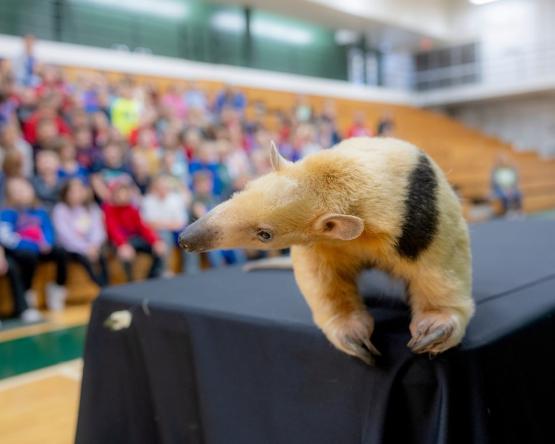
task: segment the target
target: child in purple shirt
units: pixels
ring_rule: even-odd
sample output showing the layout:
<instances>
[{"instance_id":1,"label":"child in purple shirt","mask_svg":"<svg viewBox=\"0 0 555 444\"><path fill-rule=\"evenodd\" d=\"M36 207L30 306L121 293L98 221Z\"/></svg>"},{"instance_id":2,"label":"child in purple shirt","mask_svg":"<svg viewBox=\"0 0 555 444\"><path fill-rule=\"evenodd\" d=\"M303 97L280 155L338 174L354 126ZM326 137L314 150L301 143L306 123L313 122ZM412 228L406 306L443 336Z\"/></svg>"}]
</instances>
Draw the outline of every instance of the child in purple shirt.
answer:
<instances>
[{"instance_id":1,"label":"child in purple shirt","mask_svg":"<svg viewBox=\"0 0 555 444\"><path fill-rule=\"evenodd\" d=\"M103 247L106 237L102 212L92 199L92 191L79 178L73 178L65 182L60 193L61 202L55 205L52 215L58 242L66 251L70 260L80 263L85 269L91 278L97 285L102 286L107 285L107 267Z\"/></svg>"}]
</instances>

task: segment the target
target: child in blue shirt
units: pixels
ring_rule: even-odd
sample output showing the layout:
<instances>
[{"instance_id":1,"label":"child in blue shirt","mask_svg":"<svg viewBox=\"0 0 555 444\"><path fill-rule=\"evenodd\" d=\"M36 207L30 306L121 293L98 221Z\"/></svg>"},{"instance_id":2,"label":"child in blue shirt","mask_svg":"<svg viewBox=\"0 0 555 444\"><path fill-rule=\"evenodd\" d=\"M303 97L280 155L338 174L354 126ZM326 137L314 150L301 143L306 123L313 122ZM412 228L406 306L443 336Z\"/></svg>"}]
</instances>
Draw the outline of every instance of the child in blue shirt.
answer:
<instances>
[{"instance_id":1,"label":"child in blue shirt","mask_svg":"<svg viewBox=\"0 0 555 444\"><path fill-rule=\"evenodd\" d=\"M55 143L53 148L58 153L60 161L59 167L57 173L59 178L64 182L73 178L79 178L84 184L88 184L88 176L89 174L87 169L79 164L77 160L77 154L75 146L70 139L61 137Z\"/></svg>"},{"instance_id":2,"label":"child in blue shirt","mask_svg":"<svg viewBox=\"0 0 555 444\"><path fill-rule=\"evenodd\" d=\"M65 285L66 277L66 255L64 250L56 246L54 242L54 229L48 214L44 209L35 206L35 193L33 188L27 180L22 178L10 178L6 184L6 208L0 210L0 246L2 253L0 260L0 272L3 268L10 278L16 314L26 321L35 320L41 315L29 308L30 302L36 301L36 296L31 288L34 273L39 262L48 261L54 261L57 266L56 282L47 285L47 306L52 309L58 310L63 308L66 295Z\"/></svg>"}]
</instances>

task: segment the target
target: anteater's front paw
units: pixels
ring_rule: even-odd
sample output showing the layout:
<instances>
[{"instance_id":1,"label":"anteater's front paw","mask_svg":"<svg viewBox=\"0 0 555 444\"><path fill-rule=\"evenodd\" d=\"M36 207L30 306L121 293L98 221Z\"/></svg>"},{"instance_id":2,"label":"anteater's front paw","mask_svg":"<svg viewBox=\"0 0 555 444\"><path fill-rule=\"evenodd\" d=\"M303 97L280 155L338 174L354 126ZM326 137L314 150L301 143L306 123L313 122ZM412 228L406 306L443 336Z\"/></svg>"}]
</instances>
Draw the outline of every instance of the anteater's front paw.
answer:
<instances>
[{"instance_id":1,"label":"anteater's front paw","mask_svg":"<svg viewBox=\"0 0 555 444\"><path fill-rule=\"evenodd\" d=\"M455 346L460 343L464 334L464 329L460 317L452 312L448 311L435 311L431 312L426 312L415 315L410 325L410 329L412 338L407 345L416 353L428 353L435 354L443 352Z\"/></svg>"},{"instance_id":2,"label":"anteater's front paw","mask_svg":"<svg viewBox=\"0 0 555 444\"><path fill-rule=\"evenodd\" d=\"M357 311L347 315L337 316L330 319L321 326L327 337L334 346L345 353L360 359L369 365L373 365L375 356L380 355L379 351L373 345L370 340L374 327L374 321L371 315L365 311Z\"/></svg>"}]
</instances>

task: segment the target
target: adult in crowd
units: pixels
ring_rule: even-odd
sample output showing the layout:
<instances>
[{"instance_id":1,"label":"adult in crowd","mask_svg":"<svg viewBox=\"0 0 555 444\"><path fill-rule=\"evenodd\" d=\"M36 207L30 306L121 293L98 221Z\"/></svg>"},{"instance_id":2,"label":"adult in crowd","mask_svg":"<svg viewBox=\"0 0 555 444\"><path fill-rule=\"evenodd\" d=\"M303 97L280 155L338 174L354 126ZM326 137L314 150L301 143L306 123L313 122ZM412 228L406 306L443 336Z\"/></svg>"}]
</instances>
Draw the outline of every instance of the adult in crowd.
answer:
<instances>
[{"instance_id":1,"label":"adult in crowd","mask_svg":"<svg viewBox=\"0 0 555 444\"><path fill-rule=\"evenodd\" d=\"M491 187L493 196L500 201L502 208L502 215L511 215L520 214L522 207L522 194L520 190L518 172L516 166L510 161L506 155L500 154L497 159L491 173Z\"/></svg>"},{"instance_id":2,"label":"adult in crowd","mask_svg":"<svg viewBox=\"0 0 555 444\"><path fill-rule=\"evenodd\" d=\"M39 80L36 74L37 70L37 59L34 53L35 43L35 39L34 35L29 34L23 37L23 50L13 61L13 70L17 80L22 86L33 86L37 84Z\"/></svg>"}]
</instances>

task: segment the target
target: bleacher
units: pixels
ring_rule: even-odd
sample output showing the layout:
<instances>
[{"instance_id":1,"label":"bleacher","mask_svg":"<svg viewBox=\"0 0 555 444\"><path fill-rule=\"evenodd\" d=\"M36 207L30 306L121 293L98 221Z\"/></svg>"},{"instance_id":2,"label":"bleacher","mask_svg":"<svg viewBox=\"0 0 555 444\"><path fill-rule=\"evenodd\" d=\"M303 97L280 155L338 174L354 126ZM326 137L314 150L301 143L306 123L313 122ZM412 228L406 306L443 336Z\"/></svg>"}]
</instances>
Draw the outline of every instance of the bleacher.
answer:
<instances>
[{"instance_id":1,"label":"bleacher","mask_svg":"<svg viewBox=\"0 0 555 444\"><path fill-rule=\"evenodd\" d=\"M374 126L384 112L391 112L395 121L395 136L409 141L421 147L434 158L447 174L450 181L459 191L467 209L473 200L488 200L490 191L490 173L496 159L500 153L508 155L518 167L520 175L520 183L524 197L523 205L525 213L530 213L555 208L555 159L543 159L533 152L518 152L510 144L467 127L455 120L439 113L408 106L334 98L338 126L342 132L350 125L354 112L363 111L369 125ZM277 123L271 111L288 110L294 107L298 94L244 87L248 100L247 118L254 110L254 103L263 103L269 111L266 124L271 128ZM171 84L186 85L187 81L176 81L172 79L149 76L133 76L134 82L151 84L163 92ZM210 94L215 94L224 85L219 82L201 81L197 84ZM319 96L307 96L308 101L316 110L321 109L330 98ZM65 67L65 72L70 81L88 70L81 68ZM127 75L115 72L105 72L110 81L116 81Z\"/></svg>"},{"instance_id":2,"label":"bleacher","mask_svg":"<svg viewBox=\"0 0 555 444\"><path fill-rule=\"evenodd\" d=\"M384 112L390 113L395 121L395 136L413 142L429 153L445 171L452 185L456 187L463 201L468 220L474 219L471 211L473 202L482 201L494 207L496 202L489 202L490 182L490 172L499 153L507 154L519 168L521 188L524 196L523 207L526 214L555 208L555 160L544 160L534 153L515 151L510 145L471 129L446 116L414 107L334 98L338 126L342 133L350 125L355 112L362 111L369 126L374 127ZM271 129L276 126L275 112L293 108L298 94L243 87L248 100L247 117L253 116L255 104L263 103L268 111L266 125ZM90 281L83 270L77 264L70 264L68 271L68 302L73 303L92 299L98 294L98 287ZM47 264L41 265L35 277L34 286L38 293L40 305L44 306L44 290L47 282L53 280L54 266ZM149 84L163 92L171 83L186 85L187 80L177 81L173 79L139 75L132 78L138 84ZM6 278L0 278L0 314L8 314L11 310L11 300L8 296L9 286ZM211 96L224 85L219 82L198 80L197 84ZM124 281L120 264L114 259L110 263L112 283L120 283ZM69 81L75 80L80 74L92 71L81 68L64 67L64 73ZM320 96L307 96L309 103L317 110L321 109L329 98ZM144 277L148 264L146 258L141 258L136 267L136 274ZM115 82L129 75L115 72L105 72L109 81ZM179 256L176 252L171 261L175 270L179 269Z\"/></svg>"}]
</instances>

